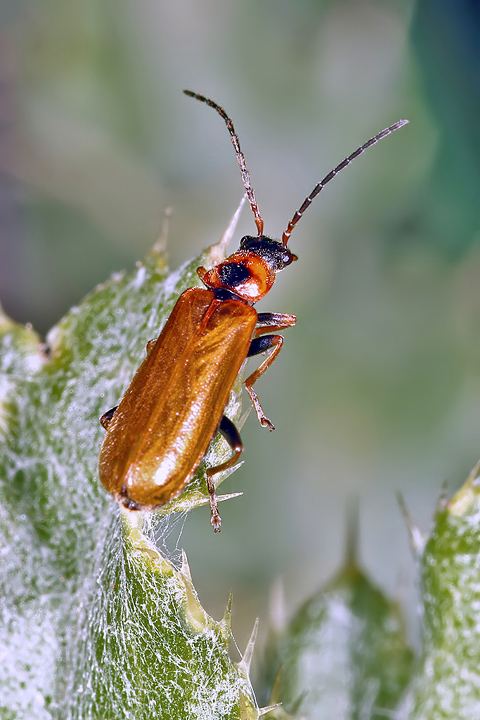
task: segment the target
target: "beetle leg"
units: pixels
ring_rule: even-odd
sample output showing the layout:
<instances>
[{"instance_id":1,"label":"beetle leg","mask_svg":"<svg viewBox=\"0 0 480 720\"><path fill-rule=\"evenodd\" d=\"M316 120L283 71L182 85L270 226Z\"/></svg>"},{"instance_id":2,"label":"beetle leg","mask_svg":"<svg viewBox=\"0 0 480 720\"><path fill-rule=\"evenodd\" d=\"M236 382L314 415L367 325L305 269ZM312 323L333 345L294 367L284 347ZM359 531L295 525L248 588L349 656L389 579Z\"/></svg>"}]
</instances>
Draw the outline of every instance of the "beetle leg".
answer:
<instances>
[{"instance_id":1,"label":"beetle leg","mask_svg":"<svg viewBox=\"0 0 480 720\"><path fill-rule=\"evenodd\" d=\"M150 340L149 340L146 345L146 350L147 356L149 355L156 343L157 342L157 338L155 338Z\"/></svg>"},{"instance_id":2,"label":"beetle leg","mask_svg":"<svg viewBox=\"0 0 480 720\"><path fill-rule=\"evenodd\" d=\"M264 427L268 427L271 431L276 428L265 414L256 393L253 389L253 385L272 363L280 351L284 340L282 336L278 335L265 335L264 337L256 338L251 341L250 349L247 355L249 357L262 353L273 348L272 352L260 365L245 381L245 387L255 408L259 422Z\"/></svg>"},{"instance_id":3,"label":"beetle leg","mask_svg":"<svg viewBox=\"0 0 480 720\"><path fill-rule=\"evenodd\" d=\"M260 365L255 372L248 377L245 382L246 389L255 408L259 422L263 426L273 430L274 426L264 412L257 395L252 386L256 381L267 369L275 359L281 349L283 342L283 337L279 335L264 335L264 333L283 329L292 326L296 323L296 317L288 314L272 313L259 313L258 318L258 325L254 332L254 334L247 357L251 357L273 348L272 352Z\"/></svg>"},{"instance_id":4,"label":"beetle leg","mask_svg":"<svg viewBox=\"0 0 480 720\"><path fill-rule=\"evenodd\" d=\"M296 317L294 315L268 312L270 313L258 313L257 327L254 333L255 338L269 331L277 331L295 325L296 321Z\"/></svg>"},{"instance_id":5,"label":"beetle leg","mask_svg":"<svg viewBox=\"0 0 480 720\"><path fill-rule=\"evenodd\" d=\"M104 429L107 429L112 419L115 412L118 407L118 405L109 410L101 416L100 421L100 422Z\"/></svg>"},{"instance_id":6,"label":"beetle leg","mask_svg":"<svg viewBox=\"0 0 480 720\"><path fill-rule=\"evenodd\" d=\"M220 532L221 518L218 512L218 506L212 476L229 468L234 465L240 456L243 450L243 445L238 431L233 422L228 417L223 416L219 425L218 430L223 436L232 450L233 454L227 461L217 466L207 469L207 485L210 496L211 514L212 512L211 522L215 532Z\"/></svg>"}]
</instances>

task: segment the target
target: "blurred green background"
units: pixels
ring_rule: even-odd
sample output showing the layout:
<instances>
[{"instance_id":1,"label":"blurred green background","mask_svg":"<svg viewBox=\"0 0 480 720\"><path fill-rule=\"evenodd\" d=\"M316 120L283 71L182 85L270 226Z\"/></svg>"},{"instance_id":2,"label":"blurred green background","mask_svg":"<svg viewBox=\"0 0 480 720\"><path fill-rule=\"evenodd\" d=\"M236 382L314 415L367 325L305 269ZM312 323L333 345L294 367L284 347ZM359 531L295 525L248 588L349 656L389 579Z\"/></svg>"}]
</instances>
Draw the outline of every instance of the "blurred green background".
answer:
<instances>
[{"instance_id":1,"label":"blurred green background","mask_svg":"<svg viewBox=\"0 0 480 720\"><path fill-rule=\"evenodd\" d=\"M172 268L218 239L243 194L239 172L225 127L213 111L182 95L183 87L204 93L223 105L235 121L268 233L278 238L298 205L322 176L366 139L403 116L412 123L368 152L324 191L296 229L290 244L300 261L286 271L258 310L296 313L299 325L285 332L286 342L279 360L257 386L264 407L278 428L271 435L250 416L242 433L246 447L243 467L223 485L225 492L243 490L243 497L222 506L223 533L213 536L205 509L172 524L169 543L186 548L199 594L208 611L219 617L231 586L235 593L234 629L241 647L257 614L266 628L267 593L275 577L283 575L289 608L294 606L333 572L342 558L346 508L351 497L360 500L360 558L384 589L403 598L415 625L414 566L394 493L401 490L418 524L427 530L442 483L455 490L480 455L480 114L480 9L473 0L336 0L84 0L80 4L54 0L1 0L0 17L0 297L6 312L19 322L30 322L43 334L93 287L118 269L132 268L156 240L165 207L173 208L168 245ZM250 211L245 208L238 235L255 231Z\"/></svg>"}]
</instances>

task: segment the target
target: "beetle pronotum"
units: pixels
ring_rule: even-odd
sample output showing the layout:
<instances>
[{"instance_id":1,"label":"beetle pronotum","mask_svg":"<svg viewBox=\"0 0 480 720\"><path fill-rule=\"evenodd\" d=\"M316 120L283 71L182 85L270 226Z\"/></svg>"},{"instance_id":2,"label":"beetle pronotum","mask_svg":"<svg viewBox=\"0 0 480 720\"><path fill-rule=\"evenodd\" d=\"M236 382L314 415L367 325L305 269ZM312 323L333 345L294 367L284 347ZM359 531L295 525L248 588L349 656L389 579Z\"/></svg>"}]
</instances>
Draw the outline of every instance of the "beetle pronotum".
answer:
<instances>
[{"instance_id":1,"label":"beetle pronotum","mask_svg":"<svg viewBox=\"0 0 480 720\"><path fill-rule=\"evenodd\" d=\"M192 478L217 432L221 433L233 452L229 460L207 470L207 480L212 514L211 521L216 533L221 525L212 477L236 463L243 449L241 438L234 424L224 413L232 386L245 359L268 351L272 351L245 380L245 385L261 425L273 430L274 426L264 412L253 386L276 358L282 347L283 337L276 332L296 324L296 316L271 312L257 313L253 305L265 296L273 285L277 273L298 258L288 248L289 237L305 211L327 183L364 151L408 122L401 120L386 128L358 148L319 182L294 214L279 242L263 235L263 223L238 138L231 120L224 110L212 100L190 91L183 92L211 107L225 120L236 153L246 194L255 219L257 235L242 237L238 251L210 270L200 266L197 271L206 288L192 287L180 296L159 337L147 343L147 354L120 403L102 416L101 422L106 431L99 462L100 479L105 487L126 507L132 509L153 509L176 497Z\"/></svg>"}]
</instances>

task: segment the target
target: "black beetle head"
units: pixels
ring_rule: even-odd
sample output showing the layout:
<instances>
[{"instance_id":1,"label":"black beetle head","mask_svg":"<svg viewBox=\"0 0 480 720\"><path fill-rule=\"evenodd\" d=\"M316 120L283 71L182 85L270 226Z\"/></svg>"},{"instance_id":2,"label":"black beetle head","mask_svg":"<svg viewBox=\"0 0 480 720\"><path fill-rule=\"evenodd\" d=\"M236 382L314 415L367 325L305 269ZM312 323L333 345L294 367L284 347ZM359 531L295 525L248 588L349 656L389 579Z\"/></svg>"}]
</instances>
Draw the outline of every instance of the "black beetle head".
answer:
<instances>
[{"instance_id":1,"label":"black beetle head","mask_svg":"<svg viewBox=\"0 0 480 720\"><path fill-rule=\"evenodd\" d=\"M262 235L259 236L245 236L241 239L240 246L240 250L255 253L267 262L276 273L292 263L297 257L281 242L274 240Z\"/></svg>"}]
</instances>

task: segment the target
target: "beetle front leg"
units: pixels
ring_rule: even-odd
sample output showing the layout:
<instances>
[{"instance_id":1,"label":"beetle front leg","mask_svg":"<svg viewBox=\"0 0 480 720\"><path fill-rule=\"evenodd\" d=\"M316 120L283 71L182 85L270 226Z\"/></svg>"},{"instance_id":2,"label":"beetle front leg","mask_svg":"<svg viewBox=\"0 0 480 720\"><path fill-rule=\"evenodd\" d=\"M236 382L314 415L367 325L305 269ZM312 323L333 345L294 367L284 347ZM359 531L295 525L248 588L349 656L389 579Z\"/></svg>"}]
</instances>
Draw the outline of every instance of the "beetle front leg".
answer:
<instances>
[{"instance_id":1,"label":"beetle front leg","mask_svg":"<svg viewBox=\"0 0 480 720\"><path fill-rule=\"evenodd\" d=\"M212 513L211 522L215 532L220 532L221 518L218 512L218 505L215 493L215 487L212 478L213 475L228 469L234 465L240 456L243 450L243 445L238 431L233 422L228 417L223 416L219 426L218 430L223 436L232 450L233 454L227 461L217 466L207 469L207 485L210 496L211 515Z\"/></svg>"},{"instance_id":2,"label":"beetle front leg","mask_svg":"<svg viewBox=\"0 0 480 720\"><path fill-rule=\"evenodd\" d=\"M247 357L251 357L273 348L272 352L260 365L257 370L248 377L245 382L245 386L256 411L258 419L262 427L268 427L271 431L276 428L265 414L259 400L257 395L252 386L261 375L265 372L275 359L280 351L283 344L283 337L279 335L266 335L259 337L264 333L274 330L280 330L292 326L296 323L296 317L292 315L275 313L260 313L258 316L258 326L254 333L254 338L251 342L250 348Z\"/></svg>"},{"instance_id":3,"label":"beetle front leg","mask_svg":"<svg viewBox=\"0 0 480 720\"><path fill-rule=\"evenodd\" d=\"M270 313L258 313L257 322L257 326L254 333L255 338L265 333L265 332L281 330L296 324L296 316L282 313Z\"/></svg>"}]
</instances>

